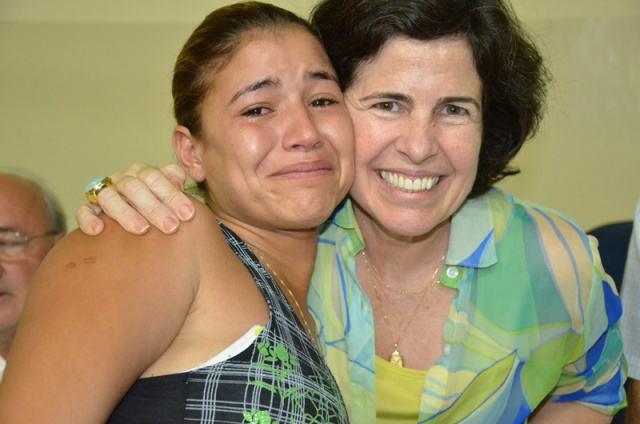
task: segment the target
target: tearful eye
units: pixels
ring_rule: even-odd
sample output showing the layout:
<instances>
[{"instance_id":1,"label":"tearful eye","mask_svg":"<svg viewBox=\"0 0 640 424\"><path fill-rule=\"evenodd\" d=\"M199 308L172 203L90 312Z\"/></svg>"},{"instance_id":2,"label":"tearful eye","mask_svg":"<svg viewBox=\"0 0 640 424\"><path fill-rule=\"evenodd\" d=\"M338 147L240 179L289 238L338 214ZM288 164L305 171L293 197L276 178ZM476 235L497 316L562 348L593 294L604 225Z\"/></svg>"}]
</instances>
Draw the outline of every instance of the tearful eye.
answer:
<instances>
[{"instance_id":1,"label":"tearful eye","mask_svg":"<svg viewBox=\"0 0 640 424\"><path fill-rule=\"evenodd\" d=\"M268 113L269 109L264 107L259 107L257 108L253 108L246 111L242 113L242 116L259 116Z\"/></svg>"},{"instance_id":2,"label":"tearful eye","mask_svg":"<svg viewBox=\"0 0 640 424\"><path fill-rule=\"evenodd\" d=\"M383 111L394 112L398 111L400 109L399 108L396 102L382 102L374 105L374 107Z\"/></svg>"},{"instance_id":3,"label":"tearful eye","mask_svg":"<svg viewBox=\"0 0 640 424\"><path fill-rule=\"evenodd\" d=\"M333 105L338 103L336 101L332 99L322 98L323 99L318 99L311 102L311 106L314 107L324 107Z\"/></svg>"}]
</instances>

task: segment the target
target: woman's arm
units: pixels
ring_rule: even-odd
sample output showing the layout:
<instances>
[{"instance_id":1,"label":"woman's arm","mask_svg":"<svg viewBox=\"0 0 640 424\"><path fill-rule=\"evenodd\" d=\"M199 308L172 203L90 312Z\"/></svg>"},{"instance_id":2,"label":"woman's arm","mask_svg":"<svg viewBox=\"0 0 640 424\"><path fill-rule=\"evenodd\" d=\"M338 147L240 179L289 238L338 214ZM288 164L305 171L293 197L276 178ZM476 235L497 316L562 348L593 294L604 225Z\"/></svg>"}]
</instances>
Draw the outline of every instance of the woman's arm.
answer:
<instances>
[{"instance_id":1,"label":"woman's arm","mask_svg":"<svg viewBox=\"0 0 640 424\"><path fill-rule=\"evenodd\" d=\"M146 237L138 237L127 233L115 222L105 218L105 231L101 237L93 238L76 231L60 242L42 264L33 284L22 317L19 329L9 355L6 372L0 388L0 423L103 423L134 381L160 356L181 328L196 291L189 282L194 281L197 268L190 258L196 258L195 252L181 235L168 237L153 229Z\"/></svg>"},{"instance_id":2,"label":"woman's arm","mask_svg":"<svg viewBox=\"0 0 640 424\"><path fill-rule=\"evenodd\" d=\"M168 235L176 231L181 221L187 221L193 218L195 211L191 202L187 196L183 194L186 176L182 168L174 164L167 165L160 169L143 163L138 163L133 165L122 174L115 174L111 176L115 188L101 189L98 199L100 206L84 203L77 209L75 216L81 230L90 235L97 235L104 229L103 221L96 216L103 211L110 217L117 221L128 231L134 234L144 234L149 228L149 223Z\"/></svg>"},{"instance_id":3,"label":"woman's arm","mask_svg":"<svg viewBox=\"0 0 640 424\"><path fill-rule=\"evenodd\" d=\"M625 424L640 424L640 381L631 378L629 379L628 396L628 406L625 412Z\"/></svg>"},{"instance_id":4,"label":"woman's arm","mask_svg":"<svg viewBox=\"0 0 640 424\"><path fill-rule=\"evenodd\" d=\"M555 289L565 305L566 318L556 322L570 323L562 339L562 348L557 350L557 357L547 362L556 364L550 370L559 373L553 389L533 394L546 396L533 415L531 422L609 422L616 411L625 406L624 387L625 369L622 356L622 341L618 321L621 315L621 304L613 283L602 268L597 249L597 241L584 233L569 219L552 211L540 209L531 215L538 226L537 234L545 252L545 265L554 282ZM555 368L563 364L561 369Z\"/></svg>"},{"instance_id":5,"label":"woman's arm","mask_svg":"<svg viewBox=\"0 0 640 424\"><path fill-rule=\"evenodd\" d=\"M560 423L565 424L606 424L611 423L612 417L603 414L599 412L575 402L545 402L536 409L529 420L529 424L556 424Z\"/></svg>"}]
</instances>

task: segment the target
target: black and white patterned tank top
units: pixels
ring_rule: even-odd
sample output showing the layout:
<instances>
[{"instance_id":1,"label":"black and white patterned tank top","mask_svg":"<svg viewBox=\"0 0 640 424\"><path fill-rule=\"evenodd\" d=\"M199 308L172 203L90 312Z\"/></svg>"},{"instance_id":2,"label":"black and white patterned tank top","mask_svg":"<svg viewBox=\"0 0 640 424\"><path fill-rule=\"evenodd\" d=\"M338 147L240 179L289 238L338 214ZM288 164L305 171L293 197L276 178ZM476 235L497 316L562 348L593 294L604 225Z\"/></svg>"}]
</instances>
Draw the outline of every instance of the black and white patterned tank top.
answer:
<instances>
[{"instance_id":1,"label":"black and white patterned tank top","mask_svg":"<svg viewBox=\"0 0 640 424\"><path fill-rule=\"evenodd\" d=\"M228 244L249 270L267 302L271 315L264 329L259 329L257 337L245 348L230 358L182 373L138 379L114 411L108 423L250 423L263 424L306 423L348 423L347 413L337 385L320 353L307 333L278 285L246 244L233 232L219 223Z\"/></svg>"}]
</instances>

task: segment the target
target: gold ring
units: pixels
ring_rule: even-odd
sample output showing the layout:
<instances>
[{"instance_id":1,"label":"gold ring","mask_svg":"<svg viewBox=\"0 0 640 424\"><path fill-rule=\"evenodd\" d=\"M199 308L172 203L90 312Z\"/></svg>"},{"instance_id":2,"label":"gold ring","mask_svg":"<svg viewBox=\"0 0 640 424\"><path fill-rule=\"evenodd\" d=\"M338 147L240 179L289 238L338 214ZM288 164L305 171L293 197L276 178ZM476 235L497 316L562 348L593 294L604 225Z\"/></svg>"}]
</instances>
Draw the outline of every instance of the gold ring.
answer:
<instances>
[{"instance_id":1,"label":"gold ring","mask_svg":"<svg viewBox=\"0 0 640 424\"><path fill-rule=\"evenodd\" d=\"M105 188L113 186L111 178L107 176L108 177L98 177L89 182L86 188L86 192L85 193L87 198L90 203L98 205L97 197L100 191Z\"/></svg>"}]
</instances>

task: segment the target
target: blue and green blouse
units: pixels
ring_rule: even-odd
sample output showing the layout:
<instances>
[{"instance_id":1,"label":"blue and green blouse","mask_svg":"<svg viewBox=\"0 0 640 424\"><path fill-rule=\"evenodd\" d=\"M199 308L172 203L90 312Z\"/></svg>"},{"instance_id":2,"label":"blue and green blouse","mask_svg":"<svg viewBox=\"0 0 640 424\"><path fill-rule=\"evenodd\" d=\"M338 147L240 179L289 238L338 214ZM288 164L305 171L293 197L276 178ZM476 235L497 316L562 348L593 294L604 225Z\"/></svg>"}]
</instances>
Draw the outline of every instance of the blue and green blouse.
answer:
<instances>
[{"instance_id":1,"label":"blue and green blouse","mask_svg":"<svg viewBox=\"0 0 640 424\"><path fill-rule=\"evenodd\" d=\"M459 290L451 305L444 331L445 346L441 357L429 370L423 387L419 423L522 423L545 398L555 402L576 401L610 416L625 405L622 341L617 322L621 314L621 304L614 285L602 268L595 240L582 232L572 220L554 211L520 201L500 190L494 189L483 196L466 201L453 218L446 264L440 276L442 284ZM374 321L371 304L356 276L356 256L365 246L350 203L348 199L321 229L316 267L309 292L309 307L317 322L325 357L339 384L353 423L373 423L376 417Z\"/></svg>"}]
</instances>

